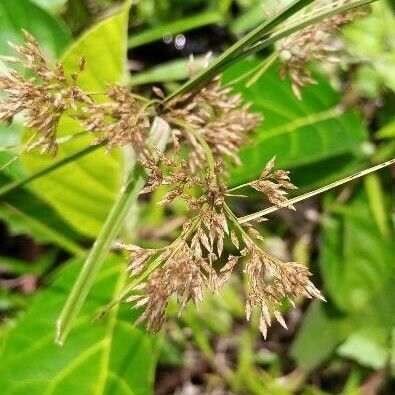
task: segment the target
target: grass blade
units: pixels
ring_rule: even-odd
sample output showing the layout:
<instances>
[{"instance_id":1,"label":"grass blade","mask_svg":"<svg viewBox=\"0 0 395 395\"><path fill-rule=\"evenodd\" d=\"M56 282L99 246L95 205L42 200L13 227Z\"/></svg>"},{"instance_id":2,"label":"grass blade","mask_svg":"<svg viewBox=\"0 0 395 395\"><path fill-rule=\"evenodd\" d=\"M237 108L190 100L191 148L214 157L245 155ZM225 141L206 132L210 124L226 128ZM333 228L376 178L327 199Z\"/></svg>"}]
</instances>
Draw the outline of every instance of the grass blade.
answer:
<instances>
[{"instance_id":1,"label":"grass blade","mask_svg":"<svg viewBox=\"0 0 395 395\"><path fill-rule=\"evenodd\" d=\"M200 88L223 70L230 62L244 51L249 48L283 22L294 14L315 1L316 0L296 0L274 17L264 22L244 37L238 41L221 55L211 66L199 73L193 78L165 99L165 102L168 102L179 96Z\"/></svg>"}]
</instances>

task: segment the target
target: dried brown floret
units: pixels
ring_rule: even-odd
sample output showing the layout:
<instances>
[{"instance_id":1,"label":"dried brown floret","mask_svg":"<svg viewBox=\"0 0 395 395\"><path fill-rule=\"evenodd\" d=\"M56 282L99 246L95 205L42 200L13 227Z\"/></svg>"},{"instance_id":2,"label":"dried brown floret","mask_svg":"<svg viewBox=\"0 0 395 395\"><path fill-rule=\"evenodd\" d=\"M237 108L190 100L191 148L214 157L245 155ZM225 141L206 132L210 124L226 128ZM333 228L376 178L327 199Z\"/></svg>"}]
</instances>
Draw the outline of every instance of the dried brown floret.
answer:
<instances>
[{"instance_id":1,"label":"dried brown floret","mask_svg":"<svg viewBox=\"0 0 395 395\"><path fill-rule=\"evenodd\" d=\"M6 94L6 98L0 103L0 120L9 124L17 114L24 113L26 118L25 126L36 129L39 135L36 145L41 145L43 151L53 154L57 153L56 130L61 116L70 110L76 110L79 104L91 105L92 99L76 85L77 73L73 73L70 77L66 77L62 64L58 63L52 68L41 51L36 40L29 33L24 32L26 43L20 46L11 45L18 57L14 58L8 57L3 59L9 62L19 64L34 75L29 78L12 69L8 74L0 76L0 90ZM79 71L83 71L85 62L81 59Z\"/></svg>"},{"instance_id":2,"label":"dried brown floret","mask_svg":"<svg viewBox=\"0 0 395 395\"><path fill-rule=\"evenodd\" d=\"M158 258L164 261L163 266L151 274L146 283L136 289L137 293L128 297L127 302L134 302L134 307L145 307L144 312L137 321L136 324L146 321L148 330L158 332L161 328L164 322L165 316L165 312L169 299L172 295L176 295L180 308L179 313L181 314L189 300L193 300L197 304L202 301L203 290L206 286L210 287L210 274L211 268L206 265L204 261L193 253L187 244L183 243L177 246L175 251L168 251Z\"/></svg>"},{"instance_id":3,"label":"dried brown floret","mask_svg":"<svg viewBox=\"0 0 395 395\"><path fill-rule=\"evenodd\" d=\"M193 95L187 95L174 102L166 109L165 118L184 138L191 148L189 159L190 168L193 173L205 166L206 159L205 150L201 143L194 133L191 133L191 129L200 135L205 141L212 152L215 159L222 160L226 157L230 158L235 164L241 164L238 154L241 147L246 144L249 134L261 123L262 119L260 115L250 112L250 105L242 105L240 95L231 95L231 88L221 86L219 77Z\"/></svg>"},{"instance_id":4,"label":"dried brown floret","mask_svg":"<svg viewBox=\"0 0 395 395\"><path fill-rule=\"evenodd\" d=\"M107 141L107 152L117 146L124 146L131 144L136 152L141 153L145 147L145 142L150 125L150 119L146 112L144 107L129 90L126 86L120 85L115 85L108 88L107 95L110 101L103 103L96 103L85 108L84 113L83 120L87 130L94 133L97 137L94 143L99 143L103 141Z\"/></svg>"},{"instance_id":5,"label":"dried brown floret","mask_svg":"<svg viewBox=\"0 0 395 395\"><path fill-rule=\"evenodd\" d=\"M256 247L257 246L249 240L247 246L243 253L248 258L245 269L249 288L246 304L246 316L248 321L252 308L257 307L260 311L260 330L266 339L267 329L271 324L271 318L273 315L281 325L286 328L285 321L280 312L282 301L287 297L292 303L297 296L304 296L310 298L314 297L323 299L320 292L309 279L310 273L306 267L295 263L284 263L273 257L269 254Z\"/></svg>"},{"instance_id":6,"label":"dried brown floret","mask_svg":"<svg viewBox=\"0 0 395 395\"><path fill-rule=\"evenodd\" d=\"M286 198L287 193L284 189L297 189L297 187L290 182L289 171L280 170L272 171L275 164L275 157L273 157L267 164L261 175L259 179L251 182L250 185L255 189L265 194L269 201L273 204L279 207L283 207L287 203L288 199ZM290 205L289 208L294 209L294 206Z\"/></svg>"},{"instance_id":7,"label":"dried brown floret","mask_svg":"<svg viewBox=\"0 0 395 395\"><path fill-rule=\"evenodd\" d=\"M280 70L280 76L283 78L288 74L291 80L294 94L301 100L301 88L307 85L316 83L310 72L308 65L311 61L330 62L337 62L338 60L333 54L336 48L331 44L331 40L334 34L338 32L343 26L349 23L357 17L365 14L365 11L358 9L335 15L331 17L324 19L317 23L297 32L283 40L280 45L280 52L284 62ZM347 0L337 0L330 5L333 9L346 3ZM322 7L322 3L314 8L313 12L318 10L318 7Z\"/></svg>"}]
</instances>

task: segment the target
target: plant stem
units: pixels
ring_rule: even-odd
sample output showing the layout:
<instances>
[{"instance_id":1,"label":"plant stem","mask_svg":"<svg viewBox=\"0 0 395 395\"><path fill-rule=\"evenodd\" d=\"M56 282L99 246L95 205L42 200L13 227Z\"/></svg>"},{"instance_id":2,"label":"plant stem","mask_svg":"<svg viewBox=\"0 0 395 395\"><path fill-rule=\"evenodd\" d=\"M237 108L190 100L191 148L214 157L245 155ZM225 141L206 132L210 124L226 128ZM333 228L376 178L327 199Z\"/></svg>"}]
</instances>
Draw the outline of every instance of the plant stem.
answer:
<instances>
[{"instance_id":1,"label":"plant stem","mask_svg":"<svg viewBox=\"0 0 395 395\"><path fill-rule=\"evenodd\" d=\"M288 200L282 207L273 206L255 213L245 216L238 218L238 222L241 224L251 221L264 216L268 214L272 213L282 208L288 207L294 204L312 197L332 189L349 182L353 180L364 176L391 165L395 163L395 158L390 160L354 174L315 190L307 193Z\"/></svg>"},{"instance_id":2,"label":"plant stem","mask_svg":"<svg viewBox=\"0 0 395 395\"><path fill-rule=\"evenodd\" d=\"M245 57L257 52L271 45L277 41L318 22L325 19L338 14L346 12L351 10L368 4L378 0L359 0L357 1L351 2L339 7L332 9L327 10L325 9L318 13L313 14L311 17L306 17L300 21L296 22L292 25L282 29L279 31L274 31L271 36L257 43L244 51L241 55Z\"/></svg>"},{"instance_id":3,"label":"plant stem","mask_svg":"<svg viewBox=\"0 0 395 395\"><path fill-rule=\"evenodd\" d=\"M165 103L190 92L199 89L218 74L234 59L244 51L256 43L277 26L285 20L316 0L296 0L277 15L263 23L253 30L223 53L210 67L197 74L194 78L189 81L165 99Z\"/></svg>"},{"instance_id":4,"label":"plant stem","mask_svg":"<svg viewBox=\"0 0 395 395\"><path fill-rule=\"evenodd\" d=\"M63 344L72 327L74 321L80 310L92 286L97 273L101 267L109 251L114 240L120 232L124 221L133 204L135 204L138 197L146 182L148 175L146 171L141 165L137 164L131 169L126 181L106 220L85 262L62 311L57 321L57 325L56 342L61 345ZM156 118L151 129L150 136L150 143L158 149L163 151L166 145L170 132L168 124L160 118Z\"/></svg>"},{"instance_id":5,"label":"plant stem","mask_svg":"<svg viewBox=\"0 0 395 395\"><path fill-rule=\"evenodd\" d=\"M87 154L96 150L105 144L104 142L96 145L91 145L75 153L60 160L55 162L39 171L32 174L26 177L8 184L0 188L0 197L5 195L11 192L16 189L21 187L61 167Z\"/></svg>"}]
</instances>

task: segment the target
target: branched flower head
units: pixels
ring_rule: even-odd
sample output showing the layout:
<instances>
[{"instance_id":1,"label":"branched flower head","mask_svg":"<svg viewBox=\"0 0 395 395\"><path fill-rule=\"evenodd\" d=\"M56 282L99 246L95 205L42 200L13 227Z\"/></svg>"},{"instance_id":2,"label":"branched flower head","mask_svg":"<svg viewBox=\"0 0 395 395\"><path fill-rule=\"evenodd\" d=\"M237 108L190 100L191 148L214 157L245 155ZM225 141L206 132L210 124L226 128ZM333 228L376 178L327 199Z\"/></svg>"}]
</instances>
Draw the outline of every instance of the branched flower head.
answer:
<instances>
[{"instance_id":1,"label":"branched flower head","mask_svg":"<svg viewBox=\"0 0 395 395\"><path fill-rule=\"evenodd\" d=\"M178 136L182 136L191 148L188 161L191 171L195 172L204 166L206 159L205 150L201 143L191 131L196 130L205 141L211 150L215 159L221 160L225 157L229 158L236 164L241 164L238 154L241 147L246 144L249 134L261 123L262 119L260 115L252 113L248 104L242 104L240 94L232 95L230 87L222 87L218 77L194 95L187 95L170 104L164 116L170 125L174 126Z\"/></svg>"},{"instance_id":2,"label":"branched flower head","mask_svg":"<svg viewBox=\"0 0 395 395\"><path fill-rule=\"evenodd\" d=\"M84 70L85 60L81 58L78 72L66 76L63 65L59 62L53 67L48 62L34 37L28 33L24 31L25 43L20 46L10 44L17 57L1 57L8 62L19 64L31 77L27 77L12 69L8 74L0 76L0 90L6 94L5 100L0 103L0 120L9 124L17 114L22 113L26 116L25 125L34 129L40 135L35 145L41 146L44 151L53 154L57 152L56 132L61 116L66 114L82 122L86 130L93 133L96 137L92 144L97 144L106 141L107 152L116 146L124 146L130 143L137 152L143 151L145 147L145 141L150 124L149 101L131 93L126 86L118 85L109 86L106 92L95 92L106 100L98 102L93 100L93 94L88 94L77 86L78 73Z\"/></svg>"},{"instance_id":3,"label":"branched flower head","mask_svg":"<svg viewBox=\"0 0 395 395\"><path fill-rule=\"evenodd\" d=\"M226 162L239 163L239 151L247 141L248 134L256 128L261 121L261 116L250 112L249 105L242 104L240 95L231 94L231 88L222 86L219 77L195 93L187 95L159 109L152 106L153 102L132 93L125 86L117 85L108 88L105 102L97 102L76 86L77 74L67 78L60 63L51 69L32 36L26 33L26 45L13 47L21 59L7 59L19 63L34 75L29 79L14 71L0 78L0 89L7 94L6 100L0 104L0 119L10 123L17 113L25 112L28 125L38 130L45 150L54 153L56 149L56 128L62 115L70 111L97 139L93 143L106 142L108 151L117 146L131 144L150 177L142 193L148 193L163 185L168 190L160 204L168 205L175 199L184 199L191 219L186 220L178 238L168 247L161 249L144 249L136 246L122 245L130 254L130 274L133 282L128 287L128 301L134 303L134 307L145 307L138 323L145 321L149 330L158 331L162 327L169 298L173 295L178 299L181 313L189 300L200 303L204 289L215 293L227 282L235 269L243 264L249 287L246 305L247 319L253 306L259 308L262 316L260 327L264 337L273 315L285 326L280 310L281 301L285 298L293 300L299 295L310 297L322 297L310 281L308 269L293 263L283 263L260 248L261 235L252 223L241 225L226 201L232 191L241 187L229 189L226 184L227 177ZM286 189L294 189L287 171L273 169L276 162L274 158L266 165L260 178L247 185L264 193L270 202L280 207L287 204ZM146 144L149 126L156 110L166 119L173 131L172 137L174 150L162 153ZM231 255L224 248L226 240L233 245L239 253ZM82 59L80 70L85 67ZM185 147L181 150L181 141Z\"/></svg>"},{"instance_id":4,"label":"branched flower head","mask_svg":"<svg viewBox=\"0 0 395 395\"><path fill-rule=\"evenodd\" d=\"M56 130L61 116L70 109L76 110L78 101L88 105L92 102L91 98L76 86L77 72L67 78L64 72L62 64L58 63L52 69L41 51L36 40L29 33L24 32L26 42L23 46L11 45L18 57L2 57L9 62L19 64L34 75L28 78L13 69L6 75L0 75L0 90L6 94L6 99L0 103L0 120L9 124L17 114L24 113L26 117L26 126L38 130L39 136L38 144L42 146L43 151L53 154L57 152L56 135ZM79 71L83 70L85 61L81 58Z\"/></svg>"},{"instance_id":5,"label":"branched flower head","mask_svg":"<svg viewBox=\"0 0 395 395\"><path fill-rule=\"evenodd\" d=\"M359 16L365 13L360 10L353 10L342 14L338 14L322 20L316 24L309 26L302 30L284 39L280 44L280 52L284 62L280 70L280 74L283 79L288 74L291 80L294 94L300 99L301 97L301 88L307 85L316 83L309 70L308 65L311 61L330 62L335 62L338 60L332 55L335 49L331 44L331 37L344 26ZM349 0L336 0L331 3L332 8L345 4ZM318 11L318 7L322 7L322 1L321 4L313 8L313 12Z\"/></svg>"},{"instance_id":6,"label":"branched flower head","mask_svg":"<svg viewBox=\"0 0 395 395\"><path fill-rule=\"evenodd\" d=\"M286 196L287 194L286 189L297 189L297 187L290 182L289 171L280 170L272 171L275 164L275 156L267 164L259 179L251 182L250 185L255 189L265 194L270 202L278 207L282 207L286 204L288 200ZM294 209L293 205L288 208Z\"/></svg>"},{"instance_id":7,"label":"branched flower head","mask_svg":"<svg viewBox=\"0 0 395 395\"><path fill-rule=\"evenodd\" d=\"M137 152L143 151L145 145L145 141L150 125L150 120L145 108L139 100L132 94L128 88L122 85L115 85L109 87L107 91L108 102L100 103L95 103L85 108L82 118L87 130L94 133L97 137L94 143L99 143L103 141L107 141L106 147L108 151L117 146L124 146L130 143Z\"/></svg>"},{"instance_id":8,"label":"branched flower head","mask_svg":"<svg viewBox=\"0 0 395 395\"><path fill-rule=\"evenodd\" d=\"M187 164L182 162L181 168L167 175L162 173L147 187L147 191L158 184L172 185L172 188L163 199L162 204L167 204L177 197L185 200L193 217L186 221L180 236L165 250L146 250L133 246L124 246L131 254L131 273L133 277L146 272L150 274L146 283L142 286L133 289L133 293L127 300L139 307L145 306L145 310L138 322L146 321L148 329L158 332L164 321L165 309L171 295L176 295L182 312L188 300L201 301L204 288L215 293L229 280L234 270L243 263L249 287L246 303L246 315L249 320L252 308L256 307L261 312L260 329L265 338L273 316L286 328L285 321L280 312L283 300L288 299L292 302L298 296L323 298L309 279L310 273L306 267L293 263L285 263L266 252L259 245L262 238L257 228L251 223L241 225L227 204L226 199L228 192L226 185L217 176L223 172L221 163L215 164L214 171L207 169L207 173L190 174ZM271 202L281 207L287 202L283 189L291 189L295 188L290 181L289 172L273 169L275 162L274 157L266 166L259 180L252 182L250 186L263 192ZM239 255L230 255L223 251L226 239L239 251ZM195 189L195 194L191 194L189 188ZM161 267L151 273L151 268ZM201 191L196 196L196 188Z\"/></svg>"},{"instance_id":9,"label":"branched flower head","mask_svg":"<svg viewBox=\"0 0 395 395\"><path fill-rule=\"evenodd\" d=\"M310 273L306 267L293 262L289 263L282 262L277 259L256 246L250 239L245 237L246 248L241 253L248 258L245 268L245 272L247 277L249 288L246 304L246 314L247 320L249 320L252 308L257 307L260 312L260 317L259 328L265 338L267 334L267 329L272 323L272 315L285 328L287 328L285 321L280 311L283 299L287 299L293 304L296 297L303 296L310 298L314 297L323 299L322 295L309 279Z\"/></svg>"}]
</instances>

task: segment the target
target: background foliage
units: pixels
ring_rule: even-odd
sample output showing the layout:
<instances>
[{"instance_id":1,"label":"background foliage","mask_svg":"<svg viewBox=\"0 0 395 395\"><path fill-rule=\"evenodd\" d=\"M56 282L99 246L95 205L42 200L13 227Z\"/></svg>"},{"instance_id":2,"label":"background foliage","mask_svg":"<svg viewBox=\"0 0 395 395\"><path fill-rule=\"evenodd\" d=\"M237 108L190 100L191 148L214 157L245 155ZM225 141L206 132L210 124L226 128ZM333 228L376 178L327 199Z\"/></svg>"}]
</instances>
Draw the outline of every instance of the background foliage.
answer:
<instances>
[{"instance_id":1,"label":"background foliage","mask_svg":"<svg viewBox=\"0 0 395 395\"><path fill-rule=\"evenodd\" d=\"M125 280L124 260L114 253L107 261L66 345L62 349L54 344L54 322L73 283L88 246L96 236L117 193L129 157L121 152L106 154L100 149L11 193L0 197L0 320L0 386L3 394L152 394L192 393L279 394L391 394L395 392L395 253L394 170L386 170L299 205L296 215L279 211L262 230L267 248L273 253L309 265L316 283L323 291L328 303L302 301L287 317L289 332L275 326L264 343L254 323L247 326L243 320L243 281L237 277L219 296L208 298L199 312L191 305L180 320L173 305L169 308L170 320L166 332L154 337L131 325L135 314L122 304L103 321L91 323L92 317L117 293ZM278 166L292 171L294 182L304 191L342 177L358 169L394 157L395 149L395 21L393 2L376 2L370 14L339 32L343 45L340 66L311 65L318 83L304 89L302 102L292 94L289 81L280 80L276 63L251 88L240 82L234 87L265 119L242 154L243 166L231 170L231 182L236 185L255 178L269 158L277 154ZM132 7L129 20L129 5L109 0L1 0L0 5L0 54L9 54L8 41L21 43L23 28L34 34L52 61L60 57L71 70L83 53L87 59L87 69L78 81L88 91L102 91L106 84L127 81L137 90L148 93L147 84L155 83L170 92L187 78L187 57L191 53L202 56L211 49L215 56L266 17L260 0L145 0ZM175 225L187 212L175 202L169 212L155 204L162 198L158 191L150 201L142 201L126 222L125 238L143 243L161 245L174 235ZM33 151L23 153L19 159L15 146L25 140L18 124L0 128L0 187L46 166L51 161ZM272 48L229 68L222 79L230 82L270 53ZM61 144L60 159L76 152L86 145L86 136L76 136ZM81 133L78 125L66 118L60 126L61 137ZM263 207L257 195L247 206L236 207L242 216ZM266 1L265 12L271 12L278 7L277 1ZM175 36L185 35L185 46L175 47ZM173 39L164 43L164 34Z\"/></svg>"}]
</instances>

